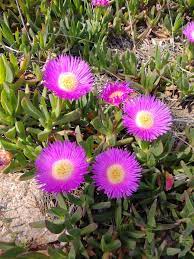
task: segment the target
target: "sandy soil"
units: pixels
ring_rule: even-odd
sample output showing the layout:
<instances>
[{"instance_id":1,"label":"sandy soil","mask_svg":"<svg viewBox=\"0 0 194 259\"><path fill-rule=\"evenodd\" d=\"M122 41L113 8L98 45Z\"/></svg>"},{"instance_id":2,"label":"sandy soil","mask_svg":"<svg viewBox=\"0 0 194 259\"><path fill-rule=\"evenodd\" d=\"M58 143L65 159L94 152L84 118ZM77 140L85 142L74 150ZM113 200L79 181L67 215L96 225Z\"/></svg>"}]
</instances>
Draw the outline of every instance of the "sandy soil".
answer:
<instances>
[{"instance_id":1,"label":"sandy soil","mask_svg":"<svg viewBox=\"0 0 194 259\"><path fill-rule=\"evenodd\" d=\"M22 181L18 180L21 174L15 173L17 174L0 174L0 180L1 184L0 189L0 242L9 242L14 241L17 243L30 246L43 245L56 240L57 236L51 233L45 228L32 228L29 223L44 220L46 215L46 208L49 202L51 202L48 197L44 196L42 192L38 188L34 180Z\"/></svg>"}]
</instances>

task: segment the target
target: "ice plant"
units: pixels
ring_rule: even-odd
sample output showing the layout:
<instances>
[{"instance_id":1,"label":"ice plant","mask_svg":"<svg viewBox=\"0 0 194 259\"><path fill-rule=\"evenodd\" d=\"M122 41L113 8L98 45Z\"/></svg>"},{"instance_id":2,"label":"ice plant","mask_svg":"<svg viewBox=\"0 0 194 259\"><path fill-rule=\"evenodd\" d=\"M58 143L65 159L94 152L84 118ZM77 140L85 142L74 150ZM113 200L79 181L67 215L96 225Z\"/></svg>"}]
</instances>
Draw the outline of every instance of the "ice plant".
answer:
<instances>
[{"instance_id":1,"label":"ice plant","mask_svg":"<svg viewBox=\"0 0 194 259\"><path fill-rule=\"evenodd\" d=\"M141 174L141 168L134 155L124 150L116 148L112 148L98 155L95 160L93 167L93 178L97 187L101 190L110 198L119 198L131 196L138 188L140 180Z\"/></svg>"},{"instance_id":2,"label":"ice plant","mask_svg":"<svg viewBox=\"0 0 194 259\"><path fill-rule=\"evenodd\" d=\"M94 78L93 80L93 75L89 66L85 61L77 57L69 56L65 55L61 55L54 59L47 62L44 68L43 75L44 84L47 88L55 93L59 98L71 100L79 99L80 97L85 95L90 92L93 84Z\"/></svg>"},{"instance_id":3,"label":"ice plant","mask_svg":"<svg viewBox=\"0 0 194 259\"><path fill-rule=\"evenodd\" d=\"M57 141L42 150L35 163L36 169L36 179L42 189L47 192L55 192L53 193L63 192L67 193L75 189L80 186L80 185L84 180L84 176L87 172L88 164L86 161L86 156L85 152L83 148L74 143L67 141L63 142Z\"/></svg>"},{"instance_id":4,"label":"ice plant","mask_svg":"<svg viewBox=\"0 0 194 259\"><path fill-rule=\"evenodd\" d=\"M124 110L123 123L127 130L129 134L133 134L139 138L146 141L151 141L157 138L167 132L171 128L172 120L171 113L169 109L164 103L152 96L142 96L137 97L126 103Z\"/></svg>"},{"instance_id":5,"label":"ice plant","mask_svg":"<svg viewBox=\"0 0 194 259\"><path fill-rule=\"evenodd\" d=\"M106 102L111 104L115 106L118 106L124 102L129 98L129 94L135 93L134 92L134 90L129 87L129 83L125 82L116 82L114 83L109 83L105 85L103 89L101 94L101 98Z\"/></svg>"},{"instance_id":6,"label":"ice plant","mask_svg":"<svg viewBox=\"0 0 194 259\"><path fill-rule=\"evenodd\" d=\"M96 7L99 6L109 6L110 3L109 0L92 0L92 5Z\"/></svg>"},{"instance_id":7,"label":"ice plant","mask_svg":"<svg viewBox=\"0 0 194 259\"><path fill-rule=\"evenodd\" d=\"M188 23L185 28L184 27L183 33L190 42L194 43L194 21L193 21L189 23Z\"/></svg>"}]
</instances>

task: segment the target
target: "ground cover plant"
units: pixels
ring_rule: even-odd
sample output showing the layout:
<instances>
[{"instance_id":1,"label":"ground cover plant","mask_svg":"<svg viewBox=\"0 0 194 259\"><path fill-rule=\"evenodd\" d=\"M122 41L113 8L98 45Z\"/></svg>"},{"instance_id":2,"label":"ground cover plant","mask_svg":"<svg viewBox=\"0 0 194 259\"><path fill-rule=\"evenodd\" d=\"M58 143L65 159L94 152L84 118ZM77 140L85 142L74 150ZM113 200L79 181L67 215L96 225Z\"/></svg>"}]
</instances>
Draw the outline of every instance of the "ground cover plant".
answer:
<instances>
[{"instance_id":1,"label":"ground cover plant","mask_svg":"<svg viewBox=\"0 0 194 259\"><path fill-rule=\"evenodd\" d=\"M2 258L160 258L193 258L193 217L194 127L193 99L194 93L194 24L193 20L194 1L143 0L95 0L33 0L0 1L1 16L0 22L0 168L3 174L22 172L21 181L35 178L39 187L45 192L51 193L56 201L56 206L48 210L49 216L44 222L34 222L34 227L46 226L51 232L58 235L58 241L54 244L48 244L46 252L37 247L36 251L22 244L10 244L1 242ZM176 112L176 107L180 107L180 114ZM145 52L146 43L148 47Z\"/></svg>"}]
</instances>

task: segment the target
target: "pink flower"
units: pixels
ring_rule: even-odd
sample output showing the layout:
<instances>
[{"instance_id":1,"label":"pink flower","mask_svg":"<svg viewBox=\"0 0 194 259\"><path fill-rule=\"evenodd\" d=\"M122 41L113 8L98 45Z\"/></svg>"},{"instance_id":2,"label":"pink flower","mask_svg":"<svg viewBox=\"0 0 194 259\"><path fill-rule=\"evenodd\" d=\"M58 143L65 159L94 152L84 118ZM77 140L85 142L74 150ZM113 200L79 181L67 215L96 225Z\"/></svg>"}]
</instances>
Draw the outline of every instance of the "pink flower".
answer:
<instances>
[{"instance_id":1,"label":"pink flower","mask_svg":"<svg viewBox=\"0 0 194 259\"><path fill-rule=\"evenodd\" d=\"M141 176L141 168L134 155L124 150L116 148L112 148L100 154L96 157L95 162L93 166L93 178L96 186L106 194L110 198L119 198L131 196L138 189Z\"/></svg>"},{"instance_id":2,"label":"pink flower","mask_svg":"<svg viewBox=\"0 0 194 259\"><path fill-rule=\"evenodd\" d=\"M96 7L99 6L109 6L110 3L109 0L92 0L92 5Z\"/></svg>"},{"instance_id":3,"label":"pink flower","mask_svg":"<svg viewBox=\"0 0 194 259\"><path fill-rule=\"evenodd\" d=\"M43 191L56 193L61 192L65 192L67 193L79 187L84 181L84 176L87 172L88 167L88 163L86 161L86 155L84 149L76 144L69 141L61 142L62 141L57 141L42 150L42 151L36 160L35 164L36 168L36 179Z\"/></svg>"},{"instance_id":4,"label":"pink flower","mask_svg":"<svg viewBox=\"0 0 194 259\"><path fill-rule=\"evenodd\" d=\"M190 42L194 43L194 21L193 21L189 23L188 23L185 28L184 27L183 33L187 38Z\"/></svg>"},{"instance_id":5,"label":"pink flower","mask_svg":"<svg viewBox=\"0 0 194 259\"><path fill-rule=\"evenodd\" d=\"M150 141L154 140L165 133L170 129L172 122L172 118L171 113L168 107L164 103L152 96L146 96L142 95L142 96L137 97L126 103L124 110L123 123L127 130L129 134L132 134L143 140Z\"/></svg>"},{"instance_id":6,"label":"pink flower","mask_svg":"<svg viewBox=\"0 0 194 259\"><path fill-rule=\"evenodd\" d=\"M62 55L50 61L45 65L43 76L44 84L47 88L55 93L59 97L63 99L73 100L78 99L82 96L86 95L87 93L91 91L94 80L93 75L89 66L86 62L77 57L70 56Z\"/></svg>"},{"instance_id":7,"label":"pink flower","mask_svg":"<svg viewBox=\"0 0 194 259\"><path fill-rule=\"evenodd\" d=\"M134 90L129 87L129 83L125 82L117 82L113 83L110 83L106 84L102 91L101 96L102 99L106 102L111 104L115 106L118 106L124 102L128 99L130 94L134 93Z\"/></svg>"}]
</instances>

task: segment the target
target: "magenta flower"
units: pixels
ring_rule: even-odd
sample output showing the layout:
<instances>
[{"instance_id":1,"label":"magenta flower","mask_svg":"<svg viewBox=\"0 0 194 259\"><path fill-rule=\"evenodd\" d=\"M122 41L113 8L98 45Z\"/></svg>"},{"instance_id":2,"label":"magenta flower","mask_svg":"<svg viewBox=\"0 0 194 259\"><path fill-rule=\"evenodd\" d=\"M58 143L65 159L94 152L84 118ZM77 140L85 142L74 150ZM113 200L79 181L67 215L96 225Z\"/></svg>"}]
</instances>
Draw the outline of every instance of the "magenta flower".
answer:
<instances>
[{"instance_id":1,"label":"magenta flower","mask_svg":"<svg viewBox=\"0 0 194 259\"><path fill-rule=\"evenodd\" d=\"M194 43L194 21L193 21L189 23L188 23L185 28L184 27L183 33L190 42Z\"/></svg>"},{"instance_id":2,"label":"magenta flower","mask_svg":"<svg viewBox=\"0 0 194 259\"><path fill-rule=\"evenodd\" d=\"M130 88L129 87L129 83L125 82L117 82L113 83L110 83L106 84L103 90L102 89L101 97L104 101L111 104L115 106L119 106L121 104L129 98L129 94L135 93L134 92L134 90Z\"/></svg>"},{"instance_id":3,"label":"magenta flower","mask_svg":"<svg viewBox=\"0 0 194 259\"><path fill-rule=\"evenodd\" d=\"M93 75L89 66L86 62L77 57L68 56L66 55L61 55L54 59L47 62L44 68L43 78L44 84L48 89L52 91L59 97L63 99L67 99L72 100L78 99L83 96L90 92L94 81Z\"/></svg>"},{"instance_id":4,"label":"magenta flower","mask_svg":"<svg viewBox=\"0 0 194 259\"><path fill-rule=\"evenodd\" d=\"M97 187L105 193L110 198L119 198L131 196L138 188L140 180L141 174L141 168L134 155L126 151L116 148L112 148L98 155L93 166L93 174L94 172L93 178Z\"/></svg>"},{"instance_id":5,"label":"magenta flower","mask_svg":"<svg viewBox=\"0 0 194 259\"><path fill-rule=\"evenodd\" d=\"M88 164L86 161L86 156L85 152L82 147L68 141L63 142L57 141L42 150L35 163L36 169L36 179L43 191L56 193L61 192L65 192L67 193L75 189L80 186L80 184L84 182L84 176L87 172Z\"/></svg>"},{"instance_id":6,"label":"magenta flower","mask_svg":"<svg viewBox=\"0 0 194 259\"><path fill-rule=\"evenodd\" d=\"M92 5L95 6L109 6L110 3L109 0L92 0Z\"/></svg>"},{"instance_id":7,"label":"magenta flower","mask_svg":"<svg viewBox=\"0 0 194 259\"><path fill-rule=\"evenodd\" d=\"M139 96L126 103L124 110L123 123L127 130L129 134L133 134L142 140L151 141L157 138L165 133L171 128L172 120L171 113L168 107L162 102L154 97L150 96Z\"/></svg>"}]
</instances>

